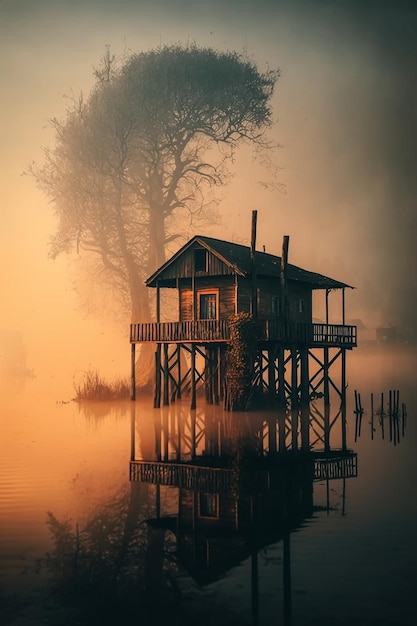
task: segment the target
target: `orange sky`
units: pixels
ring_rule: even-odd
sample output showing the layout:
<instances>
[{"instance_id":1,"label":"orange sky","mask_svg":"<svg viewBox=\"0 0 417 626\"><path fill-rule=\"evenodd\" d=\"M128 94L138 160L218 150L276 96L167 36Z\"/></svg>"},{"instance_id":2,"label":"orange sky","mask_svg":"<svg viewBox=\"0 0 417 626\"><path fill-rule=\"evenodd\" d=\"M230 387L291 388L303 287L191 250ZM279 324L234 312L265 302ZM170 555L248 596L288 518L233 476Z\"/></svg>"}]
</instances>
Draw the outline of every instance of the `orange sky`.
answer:
<instances>
[{"instance_id":1,"label":"orange sky","mask_svg":"<svg viewBox=\"0 0 417 626\"><path fill-rule=\"evenodd\" d=\"M309 13L304 3L276 1L212 3L162 2L79 2L43 0L36 2L3 0L0 4L0 61L2 140L0 151L0 252L2 291L0 329L20 329L28 346L30 367L64 370L66 376L93 363L107 371L129 369L128 331L86 316L72 288L69 259L47 260L47 242L55 227L51 207L30 177L21 175L31 162L42 160L41 145L51 145L53 137L46 124L49 118L65 114L65 93L88 92L92 84L92 71L108 43L114 52L146 49L164 43L194 40L199 44L238 50L246 49L263 71L267 65L281 69L274 102L275 138L283 145L277 156L281 168L278 181L285 186L285 193L266 191L260 183L265 174L244 152L237 160L233 179L220 204L224 224L209 235L249 242L251 210L258 209L258 246L265 245L268 252L279 254L283 234L290 234L290 261L359 287L348 299L352 315L376 324L391 320L410 324L405 283L415 288L414 272L407 276L415 248L411 234L416 232L416 212L413 207L413 177L404 168L416 126L410 118L409 137L403 128L410 113L407 104L410 70L406 43L410 43L409 14L399 12L376 21L360 13L360 3L338 3L339 10L329 11L326 2L317 2L315 13ZM383 39L388 23L391 27L392 40ZM393 37L401 31L404 45ZM395 269L391 261L391 245L395 253ZM395 54L403 54L400 65Z\"/></svg>"}]
</instances>

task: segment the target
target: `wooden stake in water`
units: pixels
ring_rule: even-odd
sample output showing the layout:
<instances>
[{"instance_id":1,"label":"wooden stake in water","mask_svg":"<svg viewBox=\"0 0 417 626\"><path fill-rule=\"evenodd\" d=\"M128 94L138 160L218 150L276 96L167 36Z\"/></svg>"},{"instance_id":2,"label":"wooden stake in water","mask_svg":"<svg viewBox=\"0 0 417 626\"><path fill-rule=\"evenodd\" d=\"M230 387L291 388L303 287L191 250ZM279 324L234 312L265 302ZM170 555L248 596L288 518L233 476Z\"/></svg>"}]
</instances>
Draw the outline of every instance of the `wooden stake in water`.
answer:
<instances>
[{"instance_id":1,"label":"wooden stake in water","mask_svg":"<svg viewBox=\"0 0 417 626\"><path fill-rule=\"evenodd\" d=\"M405 434L406 414L406 407L405 403L402 403L402 434L403 438Z\"/></svg>"},{"instance_id":2,"label":"wooden stake in water","mask_svg":"<svg viewBox=\"0 0 417 626\"><path fill-rule=\"evenodd\" d=\"M384 395L382 391L381 396L381 403L380 416L381 430L382 438L384 441Z\"/></svg>"},{"instance_id":3,"label":"wooden stake in water","mask_svg":"<svg viewBox=\"0 0 417 626\"><path fill-rule=\"evenodd\" d=\"M392 411L392 390L389 390L389 406L388 410L389 424L389 437L391 443L393 440L393 430Z\"/></svg>"},{"instance_id":4,"label":"wooden stake in water","mask_svg":"<svg viewBox=\"0 0 417 626\"><path fill-rule=\"evenodd\" d=\"M371 423L370 421L371 429L371 440L373 440L374 436L374 404L373 393L371 393Z\"/></svg>"}]
</instances>

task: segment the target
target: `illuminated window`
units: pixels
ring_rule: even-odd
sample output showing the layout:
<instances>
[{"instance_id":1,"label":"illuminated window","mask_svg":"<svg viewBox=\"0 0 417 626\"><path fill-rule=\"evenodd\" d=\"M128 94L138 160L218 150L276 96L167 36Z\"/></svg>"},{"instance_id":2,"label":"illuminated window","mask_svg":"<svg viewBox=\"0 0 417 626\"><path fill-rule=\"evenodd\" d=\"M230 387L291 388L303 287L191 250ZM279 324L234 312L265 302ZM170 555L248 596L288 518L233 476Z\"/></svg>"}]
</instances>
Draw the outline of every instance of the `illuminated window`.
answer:
<instances>
[{"instance_id":1,"label":"illuminated window","mask_svg":"<svg viewBox=\"0 0 417 626\"><path fill-rule=\"evenodd\" d=\"M199 319L217 319L217 292L204 292L199 294Z\"/></svg>"},{"instance_id":2,"label":"illuminated window","mask_svg":"<svg viewBox=\"0 0 417 626\"><path fill-rule=\"evenodd\" d=\"M218 494L211 494L205 493L203 494L199 494L199 517L218 518Z\"/></svg>"}]
</instances>

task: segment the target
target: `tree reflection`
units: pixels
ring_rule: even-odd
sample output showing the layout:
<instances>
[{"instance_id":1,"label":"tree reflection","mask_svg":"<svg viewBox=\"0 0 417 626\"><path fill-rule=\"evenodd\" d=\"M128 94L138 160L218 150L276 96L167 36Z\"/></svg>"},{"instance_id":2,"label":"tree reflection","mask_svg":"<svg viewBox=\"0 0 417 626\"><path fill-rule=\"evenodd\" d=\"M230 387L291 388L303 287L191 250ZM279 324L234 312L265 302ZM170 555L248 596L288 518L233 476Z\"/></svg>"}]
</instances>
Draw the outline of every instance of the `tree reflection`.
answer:
<instances>
[{"instance_id":1,"label":"tree reflection","mask_svg":"<svg viewBox=\"0 0 417 626\"><path fill-rule=\"evenodd\" d=\"M147 485L133 484L129 488L121 491L91 514L84 524L75 523L69 519L58 520L50 511L47 515L47 524L53 540L53 549L38 562L38 569L45 568L51 576L51 593L62 605L76 611L78 623L130 623L139 616L141 623L157 623L164 614L163 606L169 606L170 613L176 604L177 590L174 582L177 572L174 556L174 538L169 534L163 536L162 542L144 521L154 514L149 502ZM157 599L164 599L162 607L154 605Z\"/></svg>"}]
</instances>

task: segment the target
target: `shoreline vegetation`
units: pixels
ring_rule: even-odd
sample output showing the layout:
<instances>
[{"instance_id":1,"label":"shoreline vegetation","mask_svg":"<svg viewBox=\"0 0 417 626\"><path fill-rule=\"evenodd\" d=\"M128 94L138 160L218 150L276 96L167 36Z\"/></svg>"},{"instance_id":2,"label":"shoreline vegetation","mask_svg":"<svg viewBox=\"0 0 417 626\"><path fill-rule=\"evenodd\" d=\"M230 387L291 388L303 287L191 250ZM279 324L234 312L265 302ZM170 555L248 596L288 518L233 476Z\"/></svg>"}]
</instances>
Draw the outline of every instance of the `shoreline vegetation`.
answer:
<instances>
[{"instance_id":1,"label":"shoreline vegetation","mask_svg":"<svg viewBox=\"0 0 417 626\"><path fill-rule=\"evenodd\" d=\"M89 369L83 373L79 380L74 380L74 387L76 394L74 401L100 401L123 400L129 399L130 395L130 382L126 377L125 379L120 377L113 380L109 381L102 377L97 370Z\"/></svg>"}]
</instances>

